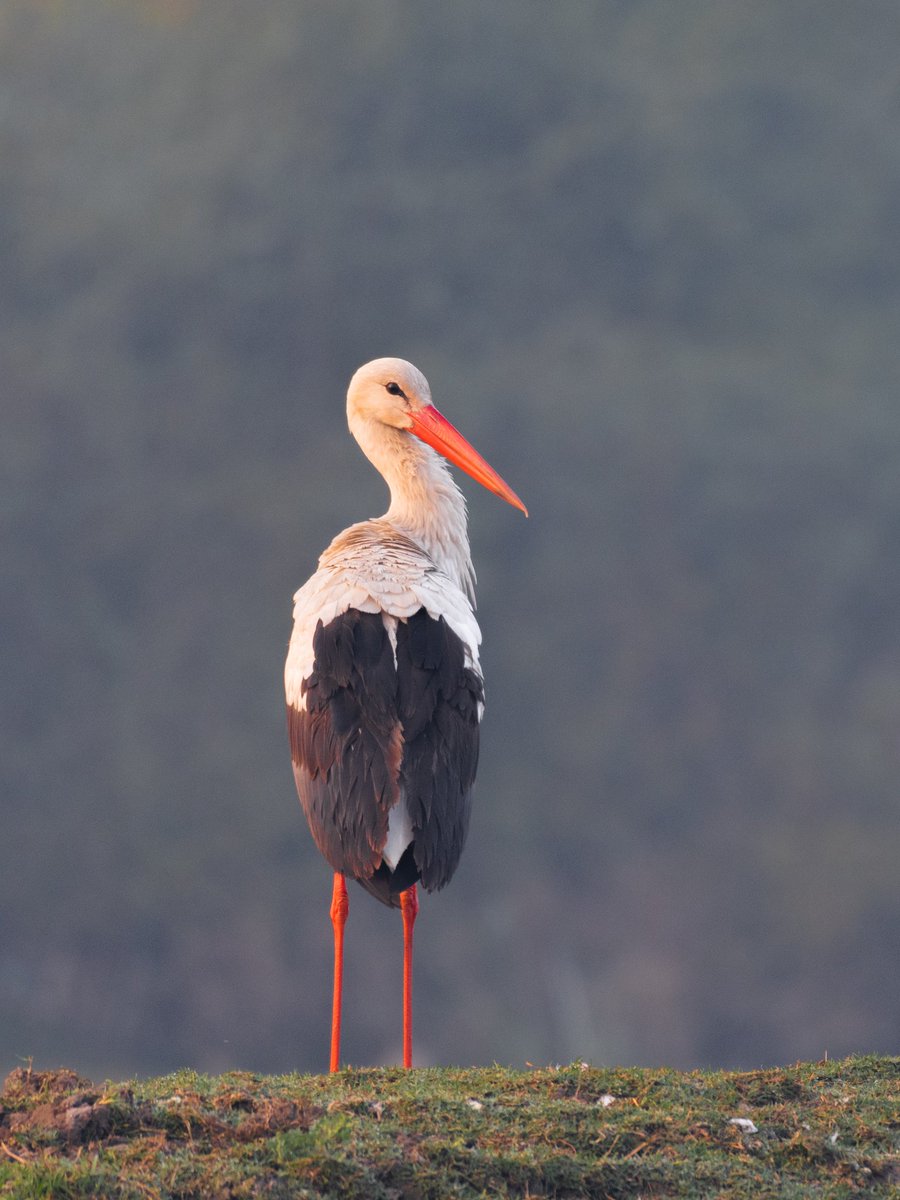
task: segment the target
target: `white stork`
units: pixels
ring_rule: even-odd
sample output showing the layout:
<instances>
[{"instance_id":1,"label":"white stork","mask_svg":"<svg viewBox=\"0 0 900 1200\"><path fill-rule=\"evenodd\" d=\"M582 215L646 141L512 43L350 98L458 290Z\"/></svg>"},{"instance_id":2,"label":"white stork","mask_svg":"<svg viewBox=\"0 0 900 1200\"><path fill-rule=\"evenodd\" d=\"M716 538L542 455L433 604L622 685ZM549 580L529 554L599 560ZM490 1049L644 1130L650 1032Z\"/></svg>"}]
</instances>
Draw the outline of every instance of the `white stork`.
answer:
<instances>
[{"instance_id":1,"label":"white stork","mask_svg":"<svg viewBox=\"0 0 900 1200\"><path fill-rule=\"evenodd\" d=\"M411 982L413 925L418 908L416 882L430 892L446 885L456 869L466 837L478 752L483 686L478 654L480 633L474 614L474 576L467 535L465 502L443 458L528 515L522 501L432 404L429 384L417 368L402 359L380 358L360 367L350 382L347 398L348 426L364 453L389 484L391 503L385 516L355 524L337 536L319 559L318 570L294 596L293 629L284 672L290 743L297 790L316 845L335 872L331 909L335 946L330 1070L339 1068L344 923L349 906L344 877L349 875L385 904L401 908L404 933L403 1066L411 1066Z\"/></svg>"}]
</instances>

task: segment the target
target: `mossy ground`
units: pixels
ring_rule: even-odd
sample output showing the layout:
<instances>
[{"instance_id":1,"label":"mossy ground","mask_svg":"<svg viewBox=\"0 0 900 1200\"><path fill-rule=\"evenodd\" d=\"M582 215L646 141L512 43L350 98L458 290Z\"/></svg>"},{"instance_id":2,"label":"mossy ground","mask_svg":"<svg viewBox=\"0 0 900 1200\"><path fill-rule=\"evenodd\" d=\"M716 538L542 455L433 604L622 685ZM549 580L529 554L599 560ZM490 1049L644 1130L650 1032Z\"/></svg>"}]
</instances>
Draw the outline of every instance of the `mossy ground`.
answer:
<instances>
[{"instance_id":1,"label":"mossy ground","mask_svg":"<svg viewBox=\"0 0 900 1200\"><path fill-rule=\"evenodd\" d=\"M307 1197L364 1197L368 1200L442 1200L481 1197L877 1197L900 1196L900 1059L867 1057L748 1072L690 1072L638 1069L600 1069L581 1064L524 1071L500 1069L345 1070L334 1076L228 1074L213 1078L187 1071L147 1081L96 1086L67 1071L14 1070L0 1096L0 1195L15 1197Z\"/></svg>"}]
</instances>

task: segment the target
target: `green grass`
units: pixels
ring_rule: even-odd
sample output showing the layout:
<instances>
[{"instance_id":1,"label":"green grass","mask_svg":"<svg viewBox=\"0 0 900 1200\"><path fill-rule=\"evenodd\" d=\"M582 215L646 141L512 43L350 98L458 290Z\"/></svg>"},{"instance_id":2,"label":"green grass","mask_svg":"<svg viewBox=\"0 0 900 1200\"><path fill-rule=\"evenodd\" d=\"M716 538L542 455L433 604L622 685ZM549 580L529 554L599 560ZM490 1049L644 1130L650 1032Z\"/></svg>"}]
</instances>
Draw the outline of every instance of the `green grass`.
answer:
<instances>
[{"instance_id":1,"label":"green grass","mask_svg":"<svg viewBox=\"0 0 900 1200\"><path fill-rule=\"evenodd\" d=\"M212 1078L187 1071L151 1080L97 1087L67 1072L14 1071L0 1097L0 1197L134 1197L359 1197L368 1200L466 1200L477 1197L769 1197L900 1197L900 1059L867 1057L740 1073L595 1068L579 1064L525 1071L500 1069L346 1070L334 1076L228 1074Z\"/></svg>"}]
</instances>

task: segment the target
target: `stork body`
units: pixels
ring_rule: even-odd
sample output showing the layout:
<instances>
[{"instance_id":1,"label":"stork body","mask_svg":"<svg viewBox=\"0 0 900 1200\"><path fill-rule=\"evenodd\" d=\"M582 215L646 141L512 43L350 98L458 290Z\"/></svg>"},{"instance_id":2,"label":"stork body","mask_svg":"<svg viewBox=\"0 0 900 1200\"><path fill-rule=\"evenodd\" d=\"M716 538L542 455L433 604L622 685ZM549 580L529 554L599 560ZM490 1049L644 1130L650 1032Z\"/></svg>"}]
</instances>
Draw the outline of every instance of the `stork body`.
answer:
<instances>
[{"instance_id":1,"label":"stork body","mask_svg":"<svg viewBox=\"0 0 900 1200\"><path fill-rule=\"evenodd\" d=\"M339 1066L343 928L349 906L343 877L350 876L385 904L402 909L404 926L404 1065L411 1066L411 959L418 881L430 892L444 886L455 871L466 839L477 760L484 687L478 657L480 634L474 613L474 574L469 553L464 500L438 450L500 496L524 510L521 501L432 405L428 383L415 367L400 359L379 359L359 369L348 390L348 423L362 450L388 482L392 503L384 517L355 524L339 535L321 556L317 572L294 596L294 624L285 670L290 745L298 793L315 842L335 873L332 908L335 936L335 977L331 1069Z\"/></svg>"}]
</instances>

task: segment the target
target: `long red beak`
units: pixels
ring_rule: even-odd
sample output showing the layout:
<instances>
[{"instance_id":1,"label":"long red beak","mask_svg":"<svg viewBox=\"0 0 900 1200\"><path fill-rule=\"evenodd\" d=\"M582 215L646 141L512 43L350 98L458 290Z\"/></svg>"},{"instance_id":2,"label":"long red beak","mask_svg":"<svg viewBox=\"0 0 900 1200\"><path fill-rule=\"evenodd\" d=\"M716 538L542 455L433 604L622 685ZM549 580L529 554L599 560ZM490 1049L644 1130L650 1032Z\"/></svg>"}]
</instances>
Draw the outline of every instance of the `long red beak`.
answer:
<instances>
[{"instance_id":1,"label":"long red beak","mask_svg":"<svg viewBox=\"0 0 900 1200\"><path fill-rule=\"evenodd\" d=\"M501 477L442 414L432 404L410 414L412 421L411 432L477 481L528 516L528 512L522 501Z\"/></svg>"}]
</instances>

